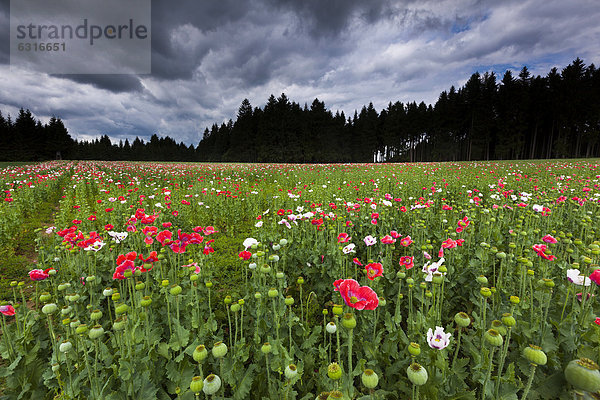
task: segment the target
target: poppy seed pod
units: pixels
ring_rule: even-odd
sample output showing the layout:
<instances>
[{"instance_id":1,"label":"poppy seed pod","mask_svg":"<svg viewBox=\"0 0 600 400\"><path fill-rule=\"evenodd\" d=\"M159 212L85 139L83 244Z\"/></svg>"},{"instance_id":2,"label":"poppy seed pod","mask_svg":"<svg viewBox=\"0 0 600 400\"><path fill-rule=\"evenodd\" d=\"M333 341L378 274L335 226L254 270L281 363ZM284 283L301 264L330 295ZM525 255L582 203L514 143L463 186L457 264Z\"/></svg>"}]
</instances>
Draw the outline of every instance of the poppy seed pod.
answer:
<instances>
[{"instance_id":1,"label":"poppy seed pod","mask_svg":"<svg viewBox=\"0 0 600 400\"><path fill-rule=\"evenodd\" d=\"M151 305L152 301L153 300L149 297L151 296L144 296L140 302L140 305L143 307L147 307Z\"/></svg>"},{"instance_id":2,"label":"poppy seed pod","mask_svg":"<svg viewBox=\"0 0 600 400\"><path fill-rule=\"evenodd\" d=\"M342 321L342 325L347 329L353 329L355 328L357 323L355 318L354 315L350 313L346 313L343 318Z\"/></svg>"},{"instance_id":3,"label":"poppy seed pod","mask_svg":"<svg viewBox=\"0 0 600 400\"><path fill-rule=\"evenodd\" d=\"M421 352L420 345L416 343L412 342L408 345L407 349L410 355L413 357L419 356Z\"/></svg>"},{"instance_id":4,"label":"poppy seed pod","mask_svg":"<svg viewBox=\"0 0 600 400\"><path fill-rule=\"evenodd\" d=\"M462 328L468 327L470 325L471 321L470 317L464 312L460 312L456 314L454 319L457 325Z\"/></svg>"},{"instance_id":5,"label":"poppy seed pod","mask_svg":"<svg viewBox=\"0 0 600 400\"><path fill-rule=\"evenodd\" d=\"M547 358L546 354L542 351L541 347L533 345L529 345L528 347L524 348L523 352L523 356L531 363L535 365L545 365L547 362Z\"/></svg>"},{"instance_id":6,"label":"poppy seed pod","mask_svg":"<svg viewBox=\"0 0 600 400\"><path fill-rule=\"evenodd\" d=\"M90 329L88 334L89 338L93 340L96 339L100 338L104 333L104 330L102 326L100 325L96 325Z\"/></svg>"},{"instance_id":7,"label":"poppy seed pod","mask_svg":"<svg viewBox=\"0 0 600 400\"><path fill-rule=\"evenodd\" d=\"M292 306L294 303L294 298L291 296L286 296L285 300L284 301L287 306Z\"/></svg>"},{"instance_id":8,"label":"poppy seed pod","mask_svg":"<svg viewBox=\"0 0 600 400\"><path fill-rule=\"evenodd\" d=\"M196 394L198 394L203 390L204 384L202 377L198 376L194 376L196 377L193 377L191 382L190 385L190 390Z\"/></svg>"},{"instance_id":9,"label":"poppy seed pod","mask_svg":"<svg viewBox=\"0 0 600 400\"><path fill-rule=\"evenodd\" d=\"M597 392L600 388L600 372L598 371L599 367L594 361L586 358L581 358L570 362L569 362L564 372L566 380L578 390L581 390L591 392Z\"/></svg>"},{"instance_id":10,"label":"poppy seed pod","mask_svg":"<svg viewBox=\"0 0 600 400\"><path fill-rule=\"evenodd\" d=\"M339 365L335 362L334 362L330 364L329 364L327 372L329 378L333 380L337 380L341 378L342 374L342 371Z\"/></svg>"},{"instance_id":11,"label":"poppy seed pod","mask_svg":"<svg viewBox=\"0 0 600 400\"><path fill-rule=\"evenodd\" d=\"M363 373L361 377L361 382L362 380L363 385L369 389L373 389L378 385L379 379L378 375L371 369L366 369Z\"/></svg>"},{"instance_id":12,"label":"poppy seed pod","mask_svg":"<svg viewBox=\"0 0 600 400\"><path fill-rule=\"evenodd\" d=\"M333 322L329 322L326 326L326 331L331 334L335 333L337 331L337 327L335 323Z\"/></svg>"},{"instance_id":13,"label":"poppy seed pod","mask_svg":"<svg viewBox=\"0 0 600 400\"><path fill-rule=\"evenodd\" d=\"M421 364L416 363L412 363L407 369L407 375L409 379L414 385L418 386L422 386L427 382L428 378L428 374L425 368L420 365Z\"/></svg>"},{"instance_id":14,"label":"poppy seed pod","mask_svg":"<svg viewBox=\"0 0 600 400\"><path fill-rule=\"evenodd\" d=\"M494 329L490 329L484 333L484 338L489 345L494 346L498 347L503 345L503 338L499 332Z\"/></svg>"},{"instance_id":15,"label":"poppy seed pod","mask_svg":"<svg viewBox=\"0 0 600 400\"><path fill-rule=\"evenodd\" d=\"M70 341L66 341L62 343L61 343L59 347L60 352L65 353L71 351L72 347L73 347L71 342Z\"/></svg>"},{"instance_id":16,"label":"poppy seed pod","mask_svg":"<svg viewBox=\"0 0 600 400\"><path fill-rule=\"evenodd\" d=\"M261 348L261 352L264 354L269 354L271 352L272 348L272 347L269 342L265 342L262 346Z\"/></svg>"},{"instance_id":17,"label":"poppy seed pod","mask_svg":"<svg viewBox=\"0 0 600 400\"><path fill-rule=\"evenodd\" d=\"M204 345L200 345L195 348L195 349L193 353L193 357L194 361L199 362L203 361L208 356L208 352Z\"/></svg>"},{"instance_id":18,"label":"poppy seed pod","mask_svg":"<svg viewBox=\"0 0 600 400\"><path fill-rule=\"evenodd\" d=\"M57 311L58 309L57 305L54 303L48 303L42 307L42 312L47 315L51 314Z\"/></svg>"},{"instance_id":19,"label":"poppy seed pod","mask_svg":"<svg viewBox=\"0 0 600 400\"><path fill-rule=\"evenodd\" d=\"M516 325L516 321L512 314L508 313L504 313L502 317L502 322L505 326L510 327L512 327Z\"/></svg>"},{"instance_id":20,"label":"poppy seed pod","mask_svg":"<svg viewBox=\"0 0 600 400\"><path fill-rule=\"evenodd\" d=\"M103 315L101 311L96 309L90 313L90 318L93 322L94 321L98 320L103 317L101 316Z\"/></svg>"},{"instance_id":21,"label":"poppy seed pod","mask_svg":"<svg viewBox=\"0 0 600 400\"><path fill-rule=\"evenodd\" d=\"M221 380L218 375L213 374L209 374L204 381L203 392L207 395L212 395L219 391L219 390L221 386Z\"/></svg>"},{"instance_id":22,"label":"poppy seed pod","mask_svg":"<svg viewBox=\"0 0 600 400\"><path fill-rule=\"evenodd\" d=\"M289 364L285 369L285 375L286 379L290 380L298 376L297 366L294 364Z\"/></svg>"},{"instance_id":23,"label":"poppy seed pod","mask_svg":"<svg viewBox=\"0 0 600 400\"><path fill-rule=\"evenodd\" d=\"M49 302L51 299L52 298L50 294L46 292L44 292L39 296L39 300L45 303L45 302Z\"/></svg>"},{"instance_id":24,"label":"poppy seed pod","mask_svg":"<svg viewBox=\"0 0 600 400\"><path fill-rule=\"evenodd\" d=\"M343 312L343 306L341 305L337 305L337 304L333 306L332 311L334 315L341 315Z\"/></svg>"},{"instance_id":25,"label":"poppy seed pod","mask_svg":"<svg viewBox=\"0 0 600 400\"><path fill-rule=\"evenodd\" d=\"M170 288L170 294L174 296L179 296L177 295L181 294L182 290L181 286L177 285L175 285Z\"/></svg>"},{"instance_id":26,"label":"poppy seed pod","mask_svg":"<svg viewBox=\"0 0 600 400\"><path fill-rule=\"evenodd\" d=\"M278 290L274 288L271 288L268 292L268 297L273 298L277 297L278 295Z\"/></svg>"},{"instance_id":27,"label":"poppy seed pod","mask_svg":"<svg viewBox=\"0 0 600 400\"><path fill-rule=\"evenodd\" d=\"M228 349L224 342L218 342L216 343L215 343L212 349L212 353L215 358L220 358L224 357L227 353Z\"/></svg>"}]
</instances>

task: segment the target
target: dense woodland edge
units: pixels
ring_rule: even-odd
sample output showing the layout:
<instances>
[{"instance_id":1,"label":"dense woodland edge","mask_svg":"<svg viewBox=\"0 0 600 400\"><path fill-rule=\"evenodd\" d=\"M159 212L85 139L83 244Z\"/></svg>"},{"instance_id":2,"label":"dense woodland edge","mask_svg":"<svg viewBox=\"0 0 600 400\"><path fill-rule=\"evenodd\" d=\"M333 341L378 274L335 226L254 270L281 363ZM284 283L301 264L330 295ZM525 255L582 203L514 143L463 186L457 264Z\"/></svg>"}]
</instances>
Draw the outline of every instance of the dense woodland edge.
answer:
<instances>
[{"instance_id":1,"label":"dense woodland edge","mask_svg":"<svg viewBox=\"0 0 600 400\"><path fill-rule=\"evenodd\" d=\"M272 94L263 108L254 108L246 98L241 102L236 119L206 128L197 146L178 143L172 138L152 135L149 141L138 138L112 143L107 134L93 141L78 141L72 139L60 118L53 117L44 125L27 110L21 109L15 120L0 113L0 161L34 161L54 159L81 159L167 161L238 162L343 162L444 161L600 157L600 71L592 64L587 66L578 58L560 71L555 67L545 76L532 76L525 66L516 77L507 69L499 83L494 72L474 73L463 87L442 92L435 104L391 102L379 113L371 103L349 117L342 112L333 113L318 99L303 107L282 94L277 98Z\"/></svg>"}]
</instances>

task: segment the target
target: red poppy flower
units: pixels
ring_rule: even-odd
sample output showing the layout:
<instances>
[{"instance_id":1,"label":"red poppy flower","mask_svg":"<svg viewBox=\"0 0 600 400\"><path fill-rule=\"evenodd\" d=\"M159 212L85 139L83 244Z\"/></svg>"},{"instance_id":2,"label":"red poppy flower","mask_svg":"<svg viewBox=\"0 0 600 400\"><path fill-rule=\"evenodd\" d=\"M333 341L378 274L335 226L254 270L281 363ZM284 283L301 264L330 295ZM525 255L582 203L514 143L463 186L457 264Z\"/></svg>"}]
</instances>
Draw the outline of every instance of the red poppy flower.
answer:
<instances>
[{"instance_id":1,"label":"red poppy flower","mask_svg":"<svg viewBox=\"0 0 600 400\"><path fill-rule=\"evenodd\" d=\"M206 226L208 227L204 228L204 234L208 235L216 233L218 233L213 226Z\"/></svg>"},{"instance_id":2,"label":"red poppy flower","mask_svg":"<svg viewBox=\"0 0 600 400\"><path fill-rule=\"evenodd\" d=\"M556 257L553 255L548 255L545 253L548 247L544 244L537 244L532 246L533 250L541 257L547 260L554 260Z\"/></svg>"},{"instance_id":3,"label":"red poppy flower","mask_svg":"<svg viewBox=\"0 0 600 400\"><path fill-rule=\"evenodd\" d=\"M252 253L249 253L251 252L245 250L245 251L240 252L238 256L244 260L248 260L252 257Z\"/></svg>"},{"instance_id":4,"label":"red poppy flower","mask_svg":"<svg viewBox=\"0 0 600 400\"><path fill-rule=\"evenodd\" d=\"M14 316L15 314L15 310L13 306L11 305L4 305L0 306L0 313L1 313L6 316Z\"/></svg>"},{"instance_id":5,"label":"red poppy flower","mask_svg":"<svg viewBox=\"0 0 600 400\"><path fill-rule=\"evenodd\" d=\"M340 233L337 238L338 243L345 243L352 239L351 238L347 233Z\"/></svg>"},{"instance_id":6,"label":"red poppy flower","mask_svg":"<svg viewBox=\"0 0 600 400\"><path fill-rule=\"evenodd\" d=\"M96 221L96 219L97 219L95 215L90 215L87 219L90 221Z\"/></svg>"},{"instance_id":7,"label":"red poppy flower","mask_svg":"<svg viewBox=\"0 0 600 400\"><path fill-rule=\"evenodd\" d=\"M414 257L410 256L404 256L400 258L399 264L400 266L404 266L406 269L410 269L414 267Z\"/></svg>"},{"instance_id":8,"label":"red poppy flower","mask_svg":"<svg viewBox=\"0 0 600 400\"><path fill-rule=\"evenodd\" d=\"M394 238L390 235L387 235L382 238L381 239L381 243L386 244L392 244L396 242L396 239Z\"/></svg>"},{"instance_id":9,"label":"red poppy flower","mask_svg":"<svg viewBox=\"0 0 600 400\"><path fill-rule=\"evenodd\" d=\"M358 258L353 258L352 262L355 264L359 266L363 266L363 265L359 260Z\"/></svg>"},{"instance_id":10,"label":"red poppy flower","mask_svg":"<svg viewBox=\"0 0 600 400\"><path fill-rule=\"evenodd\" d=\"M383 267L381 263L370 263L365 266L365 268L367 272L367 276L370 280L374 280L375 277L382 276L383 272Z\"/></svg>"},{"instance_id":11,"label":"red poppy flower","mask_svg":"<svg viewBox=\"0 0 600 400\"><path fill-rule=\"evenodd\" d=\"M35 269L29 272L30 279L35 281L39 281L47 279L49 275L46 271L39 269Z\"/></svg>"},{"instance_id":12,"label":"red poppy flower","mask_svg":"<svg viewBox=\"0 0 600 400\"><path fill-rule=\"evenodd\" d=\"M589 277L591 281L595 282L598 285L600 285L600 269L595 269Z\"/></svg>"},{"instance_id":13,"label":"red poppy flower","mask_svg":"<svg viewBox=\"0 0 600 400\"><path fill-rule=\"evenodd\" d=\"M106 225L105 225L104 229L107 231L113 230L114 226L112 224L108 224Z\"/></svg>"},{"instance_id":14,"label":"red poppy flower","mask_svg":"<svg viewBox=\"0 0 600 400\"><path fill-rule=\"evenodd\" d=\"M378 307L379 301L377 295L369 286L360 286L358 282L353 279L339 279L334 282L334 287L336 291L339 291L346 305L347 305L358 310L368 309L366 310L373 310Z\"/></svg>"},{"instance_id":15,"label":"red poppy flower","mask_svg":"<svg viewBox=\"0 0 600 400\"><path fill-rule=\"evenodd\" d=\"M407 237L400 239L400 244L405 247L408 247L411 243L412 245L413 241L410 236L407 236Z\"/></svg>"},{"instance_id":16,"label":"red poppy flower","mask_svg":"<svg viewBox=\"0 0 600 400\"><path fill-rule=\"evenodd\" d=\"M168 228L172 226L172 223L170 222L164 222L163 224L162 222L162 227L164 228Z\"/></svg>"}]
</instances>

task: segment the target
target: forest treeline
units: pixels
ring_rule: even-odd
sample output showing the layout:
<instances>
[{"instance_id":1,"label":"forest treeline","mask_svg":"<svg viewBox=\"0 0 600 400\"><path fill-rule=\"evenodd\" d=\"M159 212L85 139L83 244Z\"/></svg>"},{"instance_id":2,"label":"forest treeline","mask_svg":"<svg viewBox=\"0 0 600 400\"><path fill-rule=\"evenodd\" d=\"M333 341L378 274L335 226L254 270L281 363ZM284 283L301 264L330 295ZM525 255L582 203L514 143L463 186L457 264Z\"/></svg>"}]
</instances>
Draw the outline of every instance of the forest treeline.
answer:
<instances>
[{"instance_id":1,"label":"forest treeline","mask_svg":"<svg viewBox=\"0 0 600 400\"><path fill-rule=\"evenodd\" d=\"M592 64L587 66L578 58L561 70L552 68L546 76L532 76L525 66L516 77L508 69L499 81L495 73L473 74L463 86L442 92L435 104L390 102L386 108L378 112L371 103L350 116L327 109L325 103L316 98L310 105L293 102L283 93L277 98L272 94L264 107L253 107L246 98L242 101L235 119L206 128L197 146L178 143L170 137L160 137L154 133L148 142L138 138L113 143L107 135L93 141L73 141L59 118L52 118L46 126L34 119L29 111L21 110L14 122L0 114L0 160L34 160L54 158L58 151L63 158L80 159L195 161L226 162L326 162L433 161L600 157L600 71Z\"/></svg>"}]
</instances>

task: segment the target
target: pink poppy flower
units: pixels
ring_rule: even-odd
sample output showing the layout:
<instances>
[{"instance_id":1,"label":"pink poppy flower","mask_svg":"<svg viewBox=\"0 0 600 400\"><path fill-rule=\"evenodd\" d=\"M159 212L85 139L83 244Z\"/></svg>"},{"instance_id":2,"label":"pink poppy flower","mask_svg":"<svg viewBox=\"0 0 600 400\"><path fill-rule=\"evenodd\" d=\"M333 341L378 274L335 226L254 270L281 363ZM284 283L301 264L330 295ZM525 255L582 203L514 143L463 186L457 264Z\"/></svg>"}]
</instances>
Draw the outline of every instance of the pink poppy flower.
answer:
<instances>
[{"instance_id":1,"label":"pink poppy flower","mask_svg":"<svg viewBox=\"0 0 600 400\"><path fill-rule=\"evenodd\" d=\"M408 236L407 237L400 239L400 244L405 247L407 247L414 242L411 238L412 237Z\"/></svg>"}]
</instances>

